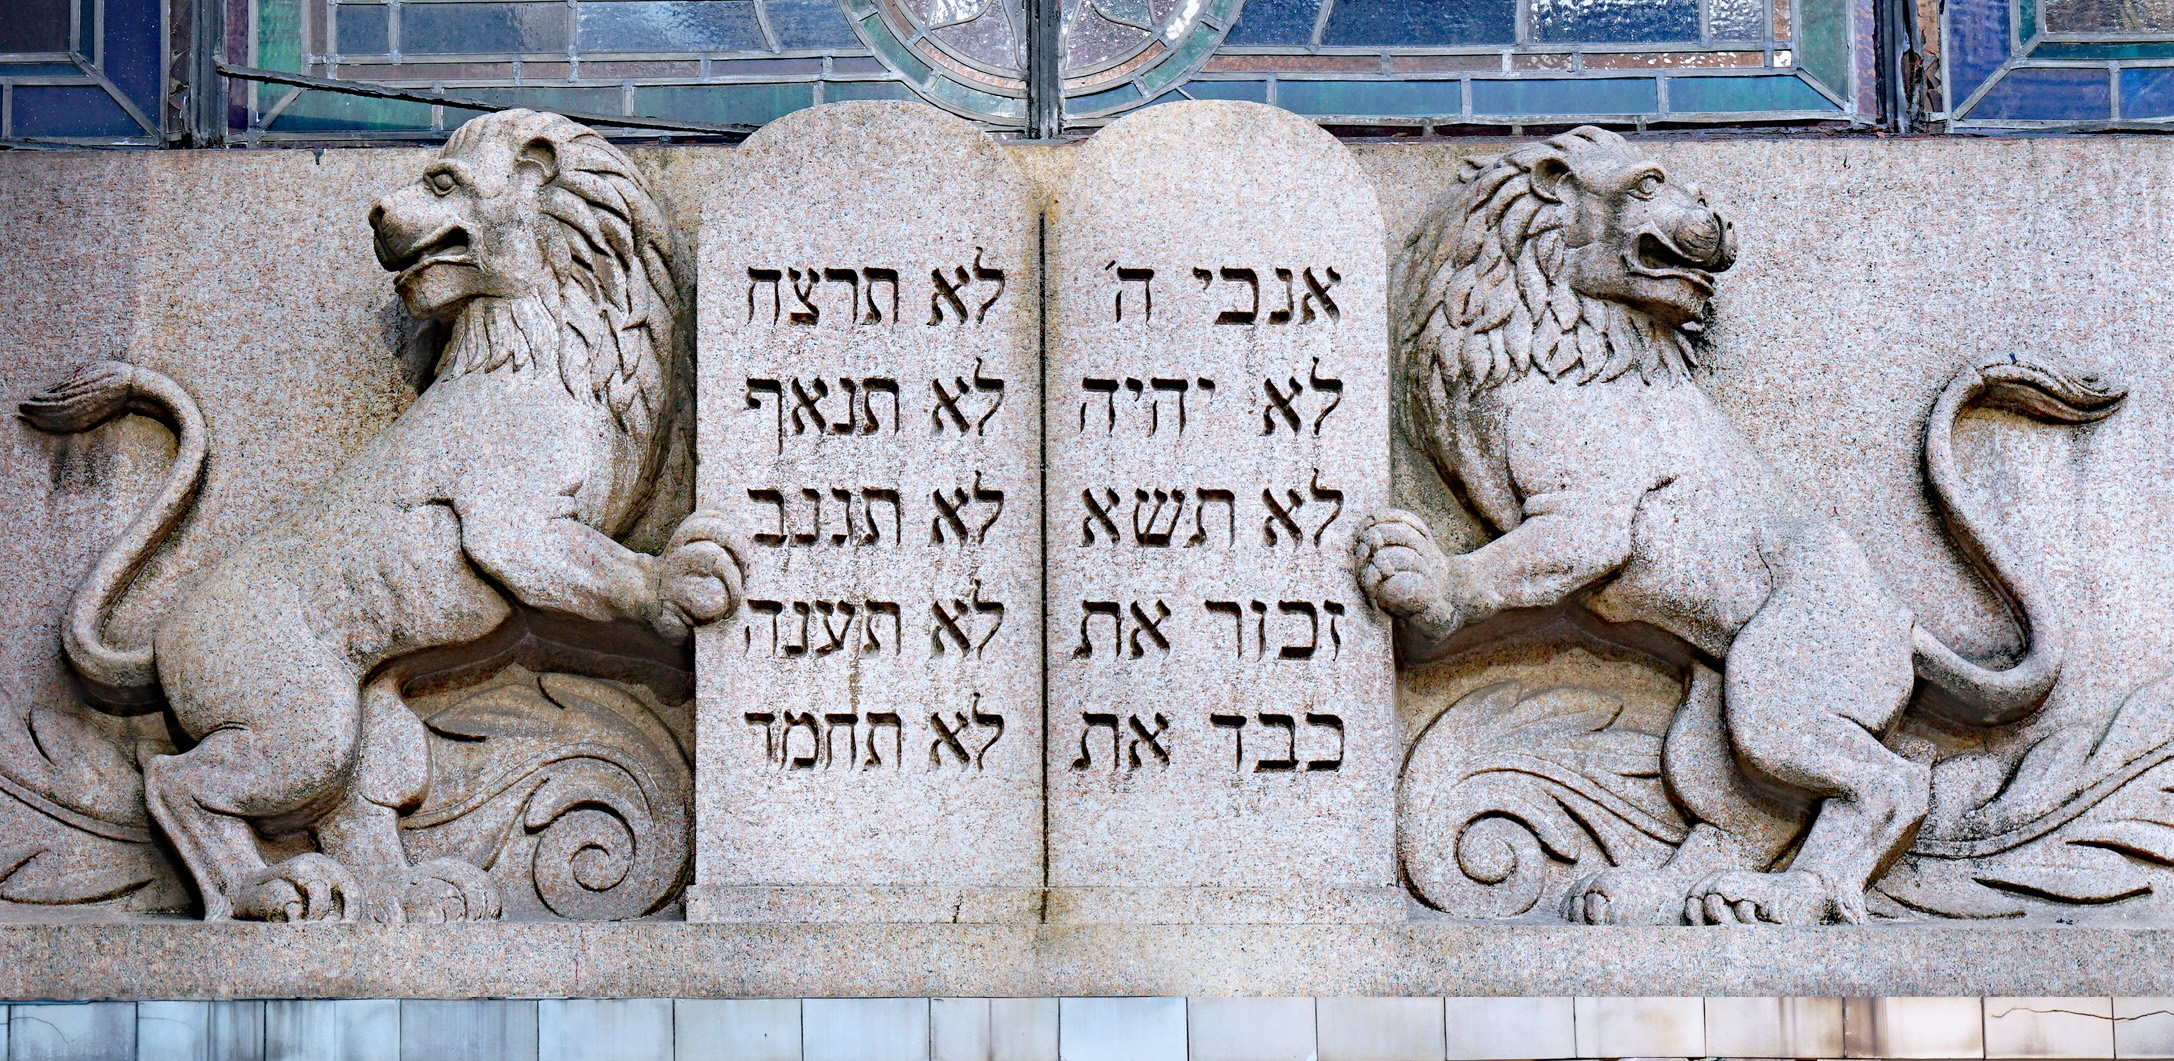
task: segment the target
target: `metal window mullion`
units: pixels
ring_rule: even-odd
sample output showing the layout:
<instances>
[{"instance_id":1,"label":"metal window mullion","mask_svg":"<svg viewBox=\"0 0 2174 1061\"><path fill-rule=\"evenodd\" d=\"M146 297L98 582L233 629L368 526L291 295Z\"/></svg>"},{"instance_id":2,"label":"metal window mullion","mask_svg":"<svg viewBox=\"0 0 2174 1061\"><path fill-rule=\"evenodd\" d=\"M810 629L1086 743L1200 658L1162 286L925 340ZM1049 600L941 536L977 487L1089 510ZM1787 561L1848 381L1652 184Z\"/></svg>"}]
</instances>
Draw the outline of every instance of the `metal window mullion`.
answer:
<instances>
[{"instance_id":1,"label":"metal window mullion","mask_svg":"<svg viewBox=\"0 0 2174 1061\"><path fill-rule=\"evenodd\" d=\"M1053 139L1061 133L1063 121L1061 34L1062 13L1059 0L1026 0L1028 34L1026 96L1027 109L1024 136L1035 139Z\"/></svg>"}]
</instances>

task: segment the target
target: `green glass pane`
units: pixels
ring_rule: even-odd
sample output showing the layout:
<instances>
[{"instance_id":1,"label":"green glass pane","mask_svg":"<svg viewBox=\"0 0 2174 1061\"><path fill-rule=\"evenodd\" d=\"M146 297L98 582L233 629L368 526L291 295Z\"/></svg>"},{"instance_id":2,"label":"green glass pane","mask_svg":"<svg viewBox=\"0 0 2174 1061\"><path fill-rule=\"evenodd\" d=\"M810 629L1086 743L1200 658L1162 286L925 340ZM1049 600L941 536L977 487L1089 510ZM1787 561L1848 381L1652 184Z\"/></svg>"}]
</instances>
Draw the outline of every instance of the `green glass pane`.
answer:
<instances>
[{"instance_id":1,"label":"green glass pane","mask_svg":"<svg viewBox=\"0 0 2174 1061\"><path fill-rule=\"evenodd\" d=\"M839 102L857 100L915 100L919 97L908 87L901 83L889 81L832 81L823 83L823 97L826 102Z\"/></svg>"},{"instance_id":2,"label":"green glass pane","mask_svg":"<svg viewBox=\"0 0 2174 1061\"><path fill-rule=\"evenodd\" d=\"M1128 106L1140 100L1144 96L1134 85L1126 83L1107 90L1067 99L1065 105L1067 112L1073 114L1095 114L1114 108Z\"/></svg>"},{"instance_id":3,"label":"green glass pane","mask_svg":"<svg viewBox=\"0 0 2174 1061\"><path fill-rule=\"evenodd\" d=\"M900 41L873 11L859 18L859 24L872 50L878 53L890 67L912 82L925 85L935 77L935 72Z\"/></svg>"},{"instance_id":4,"label":"green glass pane","mask_svg":"<svg viewBox=\"0 0 2174 1061\"><path fill-rule=\"evenodd\" d=\"M1835 93L1846 96L1849 88L1850 52L1850 12L1846 0L1801 0L1799 7L1799 36L1798 65Z\"/></svg>"},{"instance_id":5,"label":"green glass pane","mask_svg":"<svg viewBox=\"0 0 2174 1061\"><path fill-rule=\"evenodd\" d=\"M1786 111L1837 110L1837 105L1794 75L1734 76L1681 77L1668 80L1669 112L1673 114L1716 114Z\"/></svg>"},{"instance_id":6,"label":"green glass pane","mask_svg":"<svg viewBox=\"0 0 2174 1061\"><path fill-rule=\"evenodd\" d=\"M1292 80L1278 83L1277 104L1296 113L1312 116L1395 117L1439 117L1459 115L1462 107L1459 81L1330 81Z\"/></svg>"},{"instance_id":7,"label":"green glass pane","mask_svg":"<svg viewBox=\"0 0 2174 1061\"><path fill-rule=\"evenodd\" d=\"M1658 93L1655 81L1649 78L1557 79L1475 80L1472 84L1472 106L1474 115L1495 116L1552 116L1653 114L1658 112Z\"/></svg>"},{"instance_id":8,"label":"green glass pane","mask_svg":"<svg viewBox=\"0 0 2174 1061\"><path fill-rule=\"evenodd\" d=\"M428 130L431 123L430 105L416 102L376 99L330 92L304 91L298 98L268 124L267 128L280 132L401 131Z\"/></svg>"},{"instance_id":9,"label":"green glass pane","mask_svg":"<svg viewBox=\"0 0 2174 1061\"><path fill-rule=\"evenodd\" d=\"M301 48L304 15L302 0L257 0L257 42L255 65L268 69L298 72L302 71Z\"/></svg>"},{"instance_id":10,"label":"green glass pane","mask_svg":"<svg viewBox=\"0 0 2174 1061\"><path fill-rule=\"evenodd\" d=\"M1159 92L1192 71L1196 65L1217 43L1219 32L1205 24L1194 28L1184 41L1139 78L1140 86L1145 94L1151 95Z\"/></svg>"},{"instance_id":11,"label":"green glass pane","mask_svg":"<svg viewBox=\"0 0 2174 1061\"><path fill-rule=\"evenodd\" d=\"M923 89L930 97L975 114L986 115L999 119L1023 119L1025 114L1024 101L977 90L939 77Z\"/></svg>"},{"instance_id":12,"label":"green glass pane","mask_svg":"<svg viewBox=\"0 0 2174 1061\"><path fill-rule=\"evenodd\" d=\"M1193 80L1182 86L1185 93L1195 99L1228 100L1239 100L1266 103L1267 87L1265 81L1219 81Z\"/></svg>"},{"instance_id":13,"label":"green glass pane","mask_svg":"<svg viewBox=\"0 0 2174 1061\"><path fill-rule=\"evenodd\" d=\"M644 115L723 123L763 124L796 110L812 106L814 102L814 86L810 83L641 87L636 89L636 112Z\"/></svg>"},{"instance_id":14,"label":"green glass pane","mask_svg":"<svg viewBox=\"0 0 2174 1061\"><path fill-rule=\"evenodd\" d=\"M2028 52L2032 59L2153 59L2174 58L2174 42L2084 43L2049 43L2041 44Z\"/></svg>"}]
</instances>

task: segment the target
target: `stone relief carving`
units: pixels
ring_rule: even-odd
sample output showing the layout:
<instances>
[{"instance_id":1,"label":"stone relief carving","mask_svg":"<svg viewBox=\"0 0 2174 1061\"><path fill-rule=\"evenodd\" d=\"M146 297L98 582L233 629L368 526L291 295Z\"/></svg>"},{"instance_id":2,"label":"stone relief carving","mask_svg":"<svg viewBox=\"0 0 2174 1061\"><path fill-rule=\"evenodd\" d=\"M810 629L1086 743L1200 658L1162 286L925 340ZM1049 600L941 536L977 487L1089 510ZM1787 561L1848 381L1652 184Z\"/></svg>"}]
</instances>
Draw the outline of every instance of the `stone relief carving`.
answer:
<instances>
[{"instance_id":1,"label":"stone relief carving","mask_svg":"<svg viewBox=\"0 0 2174 1061\"><path fill-rule=\"evenodd\" d=\"M154 832L177 853L209 920L455 920L537 909L571 917L640 916L670 899L686 873L689 628L734 610L740 569L713 516L689 512L691 364L665 221L627 157L595 134L556 115L511 110L466 124L416 181L371 209L376 254L412 316L441 323L445 342L432 381L400 419L351 457L321 490L226 557L172 604L149 644L115 644L105 621L151 555L189 514L209 448L197 404L175 381L128 363L96 362L21 405L22 418L46 433L83 433L132 411L166 421L179 443L164 489L93 569L70 605L62 637L65 655L94 697L117 715L163 712L172 740L143 727L134 749L109 741L97 806L71 805L64 792L97 791L11 758L7 791L51 818L132 853L106 884L141 887ZM496 671L499 676L421 715L408 697ZM53 897L99 898L90 880L49 871Z\"/></svg>"},{"instance_id":2,"label":"stone relief carving","mask_svg":"<svg viewBox=\"0 0 2174 1061\"><path fill-rule=\"evenodd\" d=\"M1996 727L2030 717L2061 675L2061 620L1962 489L1951 445L1955 420L1967 407L1991 405L2053 424L2090 424L2117 411L2123 390L2038 358L2008 357L1961 369L1933 407L1925 435L1925 474L1952 541L2007 605L2029 648L2015 665L1997 670L1967 661L1921 628L1843 531L1773 474L1697 385L1697 344L1717 276L1735 261L1735 234L1702 193L1604 131L1586 127L1470 167L1411 237L1391 298L1417 433L1431 459L1499 536L1471 553L1445 556L1419 516L1389 511L1360 540L1359 579L1376 604L1399 618L1414 659L1456 650L1511 628L1569 630L1575 640L1641 653L1683 674L1687 692L1661 734L1618 725L1617 708L1593 691L1495 686L1467 695L1419 736L1401 782L1400 853L1408 881L1428 903L1478 917L1522 913L1558 901L1564 918L1589 923L1865 922L1868 890L1888 875L1895 898L1922 912L1965 913L2025 887L1961 896L1956 881L2074 821L2105 795L2163 758L2164 727L2136 724L2163 701L2144 692L2101 733L2063 731L2032 752L2004 787L1976 777L1981 802L1948 798L1963 763L1928 764L1894 733L1909 707L1953 727ZM2107 822L2065 843L2164 852L2165 832Z\"/></svg>"}]
</instances>

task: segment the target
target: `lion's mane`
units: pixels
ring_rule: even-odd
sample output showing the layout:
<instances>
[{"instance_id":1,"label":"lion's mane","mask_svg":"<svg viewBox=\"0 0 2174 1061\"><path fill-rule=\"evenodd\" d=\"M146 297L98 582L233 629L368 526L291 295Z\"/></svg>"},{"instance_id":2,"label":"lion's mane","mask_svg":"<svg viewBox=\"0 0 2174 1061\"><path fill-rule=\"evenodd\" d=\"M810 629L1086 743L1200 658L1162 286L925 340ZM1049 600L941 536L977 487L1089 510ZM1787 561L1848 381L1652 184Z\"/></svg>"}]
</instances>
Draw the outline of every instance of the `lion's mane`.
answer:
<instances>
[{"instance_id":1,"label":"lion's mane","mask_svg":"<svg viewBox=\"0 0 2174 1061\"><path fill-rule=\"evenodd\" d=\"M1433 203L1407 241L1397 275L1395 336L1403 359L1416 426L1431 441L1456 395L1469 395L1537 371L1549 379L1579 383L1610 382L1634 373L1642 380L1683 379L1697 366L1689 336L1623 303L1579 295L1562 276L1565 252L1563 229L1571 207L1544 198L1533 189L1530 173L1546 158L1565 162L1585 152L1630 153L1620 135L1593 127L1582 127L1541 142L1525 145L1486 162L1466 160L1459 185Z\"/></svg>"},{"instance_id":2,"label":"lion's mane","mask_svg":"<svg viewBox=\"0 0 2174 1061\"><path fill-rule=\"evenodd\" d=\"M436 373L441 380L473 372L555 370L569 393L607 408L621 431L644 438L667 422L673 405L680 303L671 268L670 234L663 216L628 156L596 133L556 114L514 109L475 119L454 132L445 151L456 155L476 141L502 135L522 144L545 140L554 148L556 172L539 192L541 210L548 219L535 234L554 281L529 298L477 298L455 323Z\"/></svg>"}]
</instances>

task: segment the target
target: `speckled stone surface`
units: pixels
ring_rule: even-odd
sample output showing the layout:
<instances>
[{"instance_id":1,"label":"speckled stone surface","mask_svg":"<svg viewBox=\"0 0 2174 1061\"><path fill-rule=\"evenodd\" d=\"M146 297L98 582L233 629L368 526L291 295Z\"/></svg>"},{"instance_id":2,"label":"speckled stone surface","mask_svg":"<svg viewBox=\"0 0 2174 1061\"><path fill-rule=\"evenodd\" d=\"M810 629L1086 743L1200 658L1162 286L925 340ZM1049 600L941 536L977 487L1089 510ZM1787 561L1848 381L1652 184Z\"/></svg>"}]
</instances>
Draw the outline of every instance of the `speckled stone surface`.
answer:
<instances>
[{"instance_id":1,"label":"speckled stone surface","mask_svg":"<svg viewBox=\"0 0 2174 1061\"><path fill-rule=\"evenodd\" d=\"M1322 131L1275 108L1243 103L1186 103L1150 109L1115 123L1081 149L1052 206L1048 474L1049 871L1052 921L1379 921L1401 917L1384 814L1396 769L1387 624L1354 592L1349 546L1357 526L1387 503L1387 398L1381 228L1374 197L1348 151Z\"/></svg>"},{"instance_id":2,"label":"speckled stone surface","mask_svg":"<svg viewBox=\"0 0 2174 1061\"><path fill-rule=\"evenodd\" d=\"M748 598L735 617L702 630L698 643L697 868L689 915L696 920L1033 920L1042 876L1039 529L1038 246L1028 183L1007 157L970 125L918 106L868 101L806 110L768 126L733 157L705 208L700 266L698 505L725 513L741 536Z\"/></svg>"}]
</instances>

